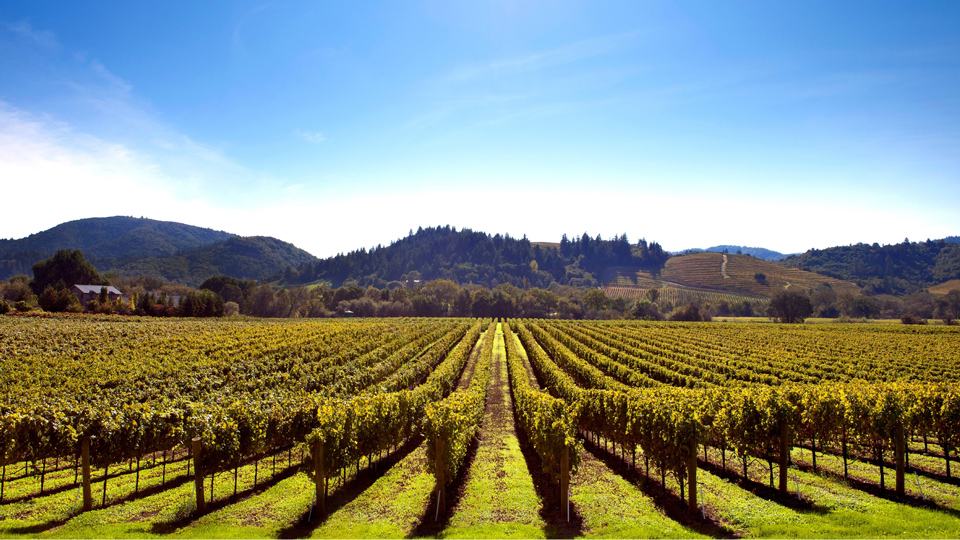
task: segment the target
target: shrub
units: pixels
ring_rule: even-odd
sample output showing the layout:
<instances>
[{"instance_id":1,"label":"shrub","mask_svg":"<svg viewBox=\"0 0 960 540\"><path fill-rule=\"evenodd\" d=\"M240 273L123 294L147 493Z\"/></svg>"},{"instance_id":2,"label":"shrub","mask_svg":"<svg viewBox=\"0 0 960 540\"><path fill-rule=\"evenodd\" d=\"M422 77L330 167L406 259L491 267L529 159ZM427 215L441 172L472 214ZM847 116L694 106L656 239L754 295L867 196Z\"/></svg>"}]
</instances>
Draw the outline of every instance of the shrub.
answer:
<instances>
[{"instance_id":1,"label":"shrub","mask_svg":"<svg viewBox=\"0 0 960 540\"><path fill-rule=\"evenodd\" d=\"M777 322L788 323L801 323L814 312L810 299L805 295L801 293L792 291L781 291L771 300L766 313Z\"/></svg>"},{"instance_id":2,"label":"shrub","mask_svg":"<svg viewBox=\"0 0 960 540\"><path fill-rule=\"evenodd\" d=\"M690 303L686 306L677 308L669 315L668 320L672 321L707 322L711 321L711 317L705 310L701 310L695 303Z\"/></svg>"},{"instance_id":3,"label":"shrub","mask_svg":"<svg viewBox=\"0 0 960 540\"><path fill-rule=\"evenodd\" d=\"M42 309L49 312L78 312L82 311L82 307L77 297L67 289L63 288L58 290L51 286L48 286L39 297L39 304Z\"/></svg>"},{"instance_id":4,"label":"shrub","mask_svg":"<svg viewBox=\"0 0 960 540\"><path fill-rule=\"evenodd\" d=\"M927 320L916 315L912 314L903 314L900 318L902 324L913 325L927 325Z\"/></svg>"},{"instance_id":5,"label":"shrub","mask_svg":"<svg viewBox=\"0 0 960 540\"><path fill-rule=\"evenodd\" d=\"M662 320L663 318L656 304L647 299L637 300L632 310L632 313L635 318L643 320Z\"/></svg>"}]
</instances>

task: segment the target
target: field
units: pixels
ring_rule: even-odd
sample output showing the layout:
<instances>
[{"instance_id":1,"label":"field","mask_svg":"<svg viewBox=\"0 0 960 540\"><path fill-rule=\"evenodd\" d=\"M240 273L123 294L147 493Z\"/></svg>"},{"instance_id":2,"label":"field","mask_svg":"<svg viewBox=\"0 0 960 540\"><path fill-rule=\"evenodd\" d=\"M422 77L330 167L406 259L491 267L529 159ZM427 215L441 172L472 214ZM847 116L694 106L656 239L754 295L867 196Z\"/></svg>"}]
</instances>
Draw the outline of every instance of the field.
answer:
<instances>
[{"instance_id":1,"label":"field","mask_svg":"<svg viewBox=\"0 0 960 540\"><path fill-rule=\"evenodd\" d=\"M0 317L0 537L943 537L960 538L960 496L956 449L960 442L960 331L947 326L734 324L442 319L386 319L319 321L215 321Z\"/></svg>"}]
</instances>

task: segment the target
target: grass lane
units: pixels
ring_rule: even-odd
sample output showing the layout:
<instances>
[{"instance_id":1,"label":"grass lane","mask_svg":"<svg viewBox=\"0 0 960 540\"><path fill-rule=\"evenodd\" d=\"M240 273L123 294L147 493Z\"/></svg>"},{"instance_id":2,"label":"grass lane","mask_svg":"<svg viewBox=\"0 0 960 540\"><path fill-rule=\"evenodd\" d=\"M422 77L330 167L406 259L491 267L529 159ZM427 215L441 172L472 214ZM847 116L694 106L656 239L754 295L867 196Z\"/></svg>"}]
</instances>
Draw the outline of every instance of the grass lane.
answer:
<instances>
[{"instance_id":1,"label":"grass lane","mask_svg":"<svg viewBox=\"0 0 960 540\"><path fill-rule=\"evenodd\" d=\"M470 465L462 493L441 536L452 538L544 538L546 525L540 514L542 506L520 447L513 418L513 404L510 392L502 325L498 323L495 335L489 385L480 439L475 456Z\"/></svg>"}]
</instances>

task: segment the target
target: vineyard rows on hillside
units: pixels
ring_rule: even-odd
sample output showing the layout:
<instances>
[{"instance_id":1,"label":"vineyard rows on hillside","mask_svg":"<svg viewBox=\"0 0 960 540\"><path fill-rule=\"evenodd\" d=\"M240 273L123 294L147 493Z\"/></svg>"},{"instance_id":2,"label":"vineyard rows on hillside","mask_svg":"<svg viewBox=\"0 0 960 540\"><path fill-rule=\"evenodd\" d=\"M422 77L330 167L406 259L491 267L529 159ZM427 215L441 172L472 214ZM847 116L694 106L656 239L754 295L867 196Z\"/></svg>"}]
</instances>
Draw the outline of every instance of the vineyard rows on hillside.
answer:
<instances>
[{"instance_id":1,"label":"vineyard rows on hillside","mask_svg":"<svg viewBox=\"0 0 960 540\"><path fill-rule=\"evenodd\" d=\"M540 320L386 319L295 322L104 319L30 319L0 317L0 535L111 536L123 531L235 536L249 521L260 536L443 535L446 526L460 534L506 535L510 523L484 521L488 515L523 516L525 536L653 535L652 522L668 536L785 535L793 523L801 536L853 536L863 533L842 524L854 506L875 513L873 534L923 524L933 536L960 536L960 486L956 462L960 436L960 333L949 327L812 326ZM519 508L493 511L470 506L496 504L481 494L489 471L516 478L507 484ZM498 426L495 438L476 451L487 424ZM92 530L86 516L127 528ZM746 511L747 500L771 516L769 523ZM624 522L614 526L604 515L622 511ZM902 516L897 524L885 521L888 512Z\"/></svg>"}]
</instances>

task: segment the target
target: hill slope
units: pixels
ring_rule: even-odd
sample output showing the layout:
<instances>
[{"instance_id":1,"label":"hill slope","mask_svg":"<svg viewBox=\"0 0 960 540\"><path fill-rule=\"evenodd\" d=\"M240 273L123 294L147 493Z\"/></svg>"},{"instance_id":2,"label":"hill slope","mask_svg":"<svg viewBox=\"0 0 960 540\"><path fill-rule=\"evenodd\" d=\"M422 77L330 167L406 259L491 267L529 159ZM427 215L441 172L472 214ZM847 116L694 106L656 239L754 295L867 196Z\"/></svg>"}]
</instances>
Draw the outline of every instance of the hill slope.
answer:
<instances>
[{"instance_id":1,"label":"hill slope","mask_svg":"<svg viewBox=\"0 0 960 540\"><path fill-rule=\"evenodd\" d=\"M521 287L547 287L553 282L578 286L597 286L594 275L613 265L624 265L657 269L668 256L657 243L643 240L631 245L625 235L606 240L584 234L571 240L564 235L559 244L532 243L525 237L519 239L507 236L446 227L424 228L387 246L378 246L370 250L363 249L329 258L299 268L298 282L305 283L317 280L329 281L335 286L354 279L361 285L385 286L388 281L407 279L448 279L462 284L477 283L490 287L505 283Z\"/></svg>"},{"instance_id":2,"label":"hill slope","mask_svg":"<svg viewBox=\"0 0 960 540\"><path fill-rule=\"evenodd\" d=\"M745 255L728 254L724 265L724 254L705 252L669 258L658 276L663 280L688 286L752 294L770 297L785 289L807 291L825 284L830 285L835 291L856 293L859 289L855 284L795 268ZM762 283L755 278L755 274L765 274L765 279Z\"/></svg>"},{"instance_id":3,"label":"hill slope","mask_svg":"<svg viewBox=\"0 0 960 540\"><path fill-rule=\"evenodd\" d=\"M101 272L133 260L148 257L170 256L182 251L226 240L236 235L220 231L172 222L122 216L83 219L64 223L47 230L16 240L0 239L0 280L21 273L30 274L31 267L35 262L47 258L59 249L80 249L84 254Z\"/></svg>"},{"instance_id":4,"label":"hill slope","mask_svg":"<svg viewBox=\"0 0 960 540\"><path fill-rule=\"evenodd\" d=\"M224 241L196 248L171 256L140 259L112 269L120 276L149 276L196 286L214 275L225 274L239 279L262 278L282 272L289 267L295 267L316 261L316 257L292 244L270 237L233 237Z\"/></svg>"},{"instance_id":5,"label":"hill slope","mask_svg":"<svg viewBox=\"0 0 960 540\"><path fill-rule=\"evenodd\" d=\"M781 262L786 265L841 279L853 281L876 293L899 294L908 294L938 283L960 278L960 244L939 240L922 242L906 242L891 245L863 244L836 247L820 250L811 250L805 253L788 257Z\"/></svg>"}]
</instances>

